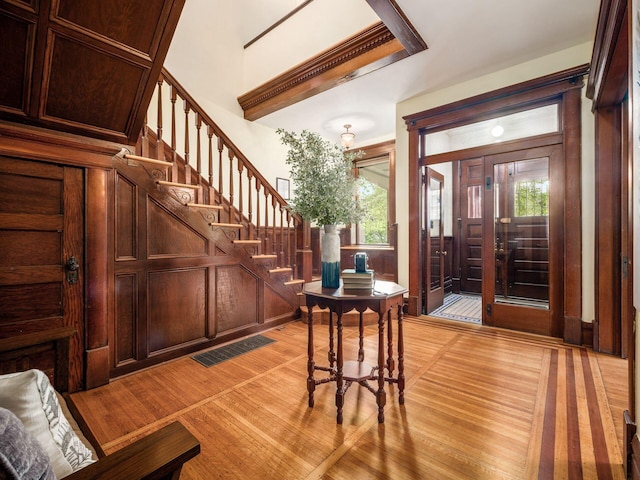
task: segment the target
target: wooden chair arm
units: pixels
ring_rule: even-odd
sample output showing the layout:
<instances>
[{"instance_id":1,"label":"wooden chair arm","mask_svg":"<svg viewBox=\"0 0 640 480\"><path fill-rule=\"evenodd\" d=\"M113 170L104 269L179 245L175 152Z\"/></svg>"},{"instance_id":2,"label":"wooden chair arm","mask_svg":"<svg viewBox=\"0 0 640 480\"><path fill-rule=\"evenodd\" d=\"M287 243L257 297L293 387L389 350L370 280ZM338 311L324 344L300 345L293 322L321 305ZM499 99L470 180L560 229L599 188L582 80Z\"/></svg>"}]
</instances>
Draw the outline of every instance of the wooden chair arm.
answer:
<instances>
[{"instance_id":1,"label":"wooden chair arm","mask_svg":"<svg viewBox=\"0 0 640 480\"><path fill-rule=\"evenodd\" d=\"M66 477L69 480L89 480L94 479L127 480L148 479L146 480L167 479L178 480L183 463L200 454L200 442L179 422L174 422L129 445Z\"/></svg>"}]
</instances>

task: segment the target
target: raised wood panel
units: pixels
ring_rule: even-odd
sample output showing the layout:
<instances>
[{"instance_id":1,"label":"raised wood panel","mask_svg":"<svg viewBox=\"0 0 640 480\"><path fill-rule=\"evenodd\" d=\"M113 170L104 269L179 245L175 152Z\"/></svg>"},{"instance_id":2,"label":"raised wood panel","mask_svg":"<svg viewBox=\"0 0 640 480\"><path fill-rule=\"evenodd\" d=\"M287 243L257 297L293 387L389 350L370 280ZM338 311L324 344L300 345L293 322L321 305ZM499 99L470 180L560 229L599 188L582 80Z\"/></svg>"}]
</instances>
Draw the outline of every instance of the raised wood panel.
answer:
<instances>
[{"instance_id":1,"label":"raised wood panel","mask_svg":"<svg viewBox=\"0 0 640 480\"><path fill-rule=\"evenodd\" d=\"M183 344L206 337L208 293L206 268L195 268L191 269L151 272L148 274L147 301L148 347L150 355L169 348L177 347Z\"/></svg>"},{"instance_id":2,"label":"raised wood panel","mask_svg":"<svg viewBox=\"0 0 640 480\"><path fill-rule=\"evenodd\" d=\"M160 0L152 2L117 0L102 0L98 2L80 2L69 0L39 1L32 4L13 0L0 2L0 42L2 49L0 64L0 119L123 143L133 144L138 136L185 0Z\"/></svg>"},{"instance_id":3,"label":"raised wood panel","mask_svg":"<svg viewBox=\"0 0 640 480\"><path fill-rule=\"evenodd\" d=\"M115 224L116 259L119 260L137 258L137 191L136 186L123 177L117 174L115 182L116 201L115 208L116 215Z\"/></svg>"},{"instance_id":4,"label":"raised wood panel","mask_svg":"<svg viewBox=\"0 0 640 480\"><path fill-rule=\"evenodd\" d=\"M150 197L147 205L148 223L148 231L147 235L148 247L148 258L158 257L193 256L203 256L207 254L207 239L200 235L183 222L171 214Z\"/></svg>"},{"instance_id":5,"label":"raised wood panel","mask_svg":"<svg viewBox=\"0 0 640 480\"><path fill-rule=\"evenodd\" d=\"M0 231L0 252L3 252L0 258L0 267L21 266L52 265L58 264L60 261L62 241L62 232L24 231ZM19 244L22 248L13 248Z\"/></svg>"},{"instance_id":6,"label":"raised wood panel","mask_svg":"<svg viewBox=\"0 0 640 480\"><path fill-rule=\"evenodd\" d=\"M4 71L2 88L0 88L0 109L26 116L28 92L28 72L31 65L33 54L33 36L34 26L33 22L11 16L4 12L0 12L0 43L3 47L3 53L0 59L0 68Z\"/></svg>"},{"instance_id":7,"label":"raised wood panel","mask_svg":"<svg viewBox=\"0 0 640 480\"><path fill-rule=\"evenodd\" d=\"M97 8L101 2L95 4L87 3L84 8L77 8L77 2L73 0L59 0L56 18L60 20L65 20L89 31L96 33L150 55L157 46L161 32L155 28L161 20L164 6L163 2L150 2L146 0L114 0L104 5L102 9ZM139 16L141 11L145 13L145 21L141 22Z\"/></svg>"},{"instance_id":8,"label":"raised wood panel","mask_svg":"<svg viewBox=\"0 0 640 480\"><path fill-rule=\"evenodd\" d=\"M52 384L55 385L56 366L56 359L57 359L55 342L49 342L33 347L29 347L8 352L0 352L0 374L8 374L36 368L44 372L47 376ZM68 388L65 384L65 389Z\"/></svg>"},{"instance_id":9,"label":"raised wood panel","mask_svg":"<svg viewBox=\"0 0 640 480\"><path fill-rule=\"evenodd\" d=\"M35 284L0 286L0 324L4 331L7 325L21 323L14 326L14 330L18 332L26 328L25 322L30 322L46 324L57 322L61 324L63 313L62 289L59 283L39 283Z\"/></svg>"},{"instance_id":10,"label":"raised wood panel","mask_svg":"<svg viewBox=\"0 0 640 480\"><path fill-rule=\"evenodd\" d=\"M115 314L114 318L115 328L115 334L113 350L115 354L115 362L116 366L125 362L135 360L136 356L136 346L138 338L137 333L137 304L138 300L137 277L135 274L122 274L115 277Z\"/></svg>"},{"instance_id":11,"label":"raised wood panel","mask_svg":"<svg viewBox=\"0 0 640 480\"><path fill-rule=\"evenodd\" d=\"M229 265L216 267L216 334L218 335L226 331L257 323L259 317L258 302L258 280L240 265Z\"/></svg>"},{"instance_id":12,"label":"raised wood panel","mask_svg":"<svg viewBox=\"0 0 640 480\"><path fill-rule=\"evenodd\" d=\"M139 66L125 63L120 59L88 46L59 35L54 35L50 78L47 86L48 94L44 104L45 118L72 124L91 125L93 136L101 129L122 132L126 131L130 119L131 107L140 94L137 88L123 88L122 85L141 85L146 79L147 71ZM98 65L100 66L100 76L92 75Z\"/></svg>"},{"instance_id":13,"label":"raised wood panel","mask_svg":"<svg viewBox=\"0 0 640 480\"><path fill-rule=\"evenodd\" d=\"M276 293L265 283L264 290L264 303L265 307L264 316L265 321L287 315L291 314L291 305Z\"/></svg>"},{"instance_id":14,"label":"raised wood panel","mask_svg":"<svg viewBox=\"0 0 640 480\"><path fill-rule=\"evenodd\" d=\"M62 179L41 178L26 175L5 173L0 173L0 211L15 214L34 214L49 215L62 214Z\"/></svg>"},{"instance_id":15,"label":"raised wood panel","mask_svg":"<svg viewBox=\"0 0 640 480\"><path fill-rule=\"evenodd\" d=\"M460 204L459 214L460 222L459 234L460 238L456 238L456 244L459 245L460 291L470 293L481 293L482 287L482 204L484 196L484 180L483 176L484 168L482 158L477 158L460 161L460 187L455 194L459 197L454 200Z\"/></svg>"}]
</instances>

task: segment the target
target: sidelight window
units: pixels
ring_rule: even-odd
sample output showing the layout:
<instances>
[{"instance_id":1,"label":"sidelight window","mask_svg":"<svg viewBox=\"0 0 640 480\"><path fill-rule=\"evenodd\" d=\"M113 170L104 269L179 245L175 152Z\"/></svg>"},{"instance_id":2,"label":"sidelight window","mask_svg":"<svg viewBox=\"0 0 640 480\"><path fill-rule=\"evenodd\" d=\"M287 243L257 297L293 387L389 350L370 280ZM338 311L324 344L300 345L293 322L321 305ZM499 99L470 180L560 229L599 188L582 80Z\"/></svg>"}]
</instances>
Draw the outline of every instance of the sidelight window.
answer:
<instances>
[{"instance_id":1,"label":"sidelight window","mask_svg":"<svg viewBox=\"0 0 640 480\"><path fill-rule=\"evenodd\" d=\"M360 180L359 200L368 213L367 217L360 222L357 229L358 235L357 244L388 244L388 209L389 187L389 161L387 157L356 163L357 176Z\"/></svg>"}]
</instances>

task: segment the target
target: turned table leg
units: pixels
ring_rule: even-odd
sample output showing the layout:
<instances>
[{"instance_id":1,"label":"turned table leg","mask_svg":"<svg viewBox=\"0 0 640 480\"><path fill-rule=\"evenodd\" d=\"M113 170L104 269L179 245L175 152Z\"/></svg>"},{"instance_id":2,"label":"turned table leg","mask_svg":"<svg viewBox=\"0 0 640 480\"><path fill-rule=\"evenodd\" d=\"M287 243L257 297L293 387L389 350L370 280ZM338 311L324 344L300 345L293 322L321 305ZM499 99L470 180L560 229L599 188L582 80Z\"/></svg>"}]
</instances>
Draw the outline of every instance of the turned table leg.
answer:
<instances>
[{"instance_id":1,"label":"turned table leg","mask_svg":"<svg viewBox=\"0 0 640 480\"><path fill-rule=\"evenodd\" d=\"M384 370L385 366L384 359L384 312L381 311L377 313L379 317L378 320L378 389L376 393L376 400L378 407L378 423L384 423L384 407L386 403L385 380Z\"/></svg>"},{"instance_id":2,"label":"turned table leg","mask_svg":"<svg viewBox=\"0 0 640 480\"><path fill-rule=\"evenodd\" d=\"M399 400L399 404L402 405L404 404L404 390L405 386L404 363L404 352L403 329L403 306L401 303L398 307L398 378Z\"/></svg>"},{"instance_id":3,"label":"turned table leg","mask_svg":"<svg viewBox=\"0 0 640 480\"><path fill-rule=\"evenodd\" d=\"M336 357L334 345L334 333L333 312L329 309L329 343L328 360L330 368L334 367L336 361Z\"/></svg>"},{"instance_id":4,"label":"turned table leg","mask_svg":"<svg viewBox=\"0 0 640 480\"><path fill-rule=\"evenodd\" d=\"M363 349L364 341L363 343L364 327L363 320L364 312L359 312L359 340L358 361L361 361L360 362L364 361L364 347Z\"/></svg>"},{"instance_id":5,"label":"turned table leg","mask_svg":"<svg viewBox=\"0 0 640 480\"><path fill-rule=\"evenodd\" d=\"M387 316L388 320L387 324L388 328L388 345L387 360L386 364L388 371L389 378L393 377L393 374L395 367L393 356L393 349L392 316L391 309L389 309Z\"/></svg>"},{"instance_id":6,"label":"turned table leg","mask_svg":"<svg viewBox=\"0 0 640 480\"><path fill-rule=\"evenodd\" d=\"M337 313L337 360L336 383L336 393L335 402L337 409L337 423L342 425L343 421L344 390L343 385L343 345L342 334L343 332L342 315L341 311Z\"/></svg>"},{"instance_id":7,"label":"turned table leg","mask_svg":"<svg viewBox=\"0 0 640 480\"><path fill-rule=\"evenodd\" d=\"M313 322L313 306L308 306L308 361L307 365L308 375L307 381L308 399L309 408L314 406L314 396L315 384L314 373L315 365L313 356L314 356Z\"/></svg>"}]
</instances>

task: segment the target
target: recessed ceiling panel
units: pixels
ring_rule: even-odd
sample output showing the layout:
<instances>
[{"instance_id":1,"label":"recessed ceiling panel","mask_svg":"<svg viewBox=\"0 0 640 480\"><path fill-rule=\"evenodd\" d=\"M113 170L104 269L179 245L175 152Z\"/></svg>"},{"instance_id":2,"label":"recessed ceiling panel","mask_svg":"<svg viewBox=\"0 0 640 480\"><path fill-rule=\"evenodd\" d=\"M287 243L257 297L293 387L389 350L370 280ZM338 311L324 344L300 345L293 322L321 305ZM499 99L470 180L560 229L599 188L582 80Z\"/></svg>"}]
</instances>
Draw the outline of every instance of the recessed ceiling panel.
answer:
<instances>
[{"instance_id":1,"label":"recessed ceiling panel","mask_svg":"<svg viewBox=\"0 0 640 480\"><path fill-rule=\"evenodd\" d=\"M145 73L143 69L66 38L55 35L50 70L51 74L46 92L45 117L49 120L59 119L120 132L125 131L129 117Z\"/></svg>"},{"instance_id":2,"label":"recessed ceiling panel","mask_svg":"<svg viewBox=\"0 0 640 480\"><path fill-rule=\"evenodd\" d=\"M99 1L91 2L82 2L82 8L78 8L78 0L60 0L57 14L59 18L66 20L86 29L104 36L152 56L157 44L156 37L163 33L157 30L165 1L134 0L112 0L108 2ZM144 21L140 22L141 12L144 12Z\"/></svg>"}]
</instances>

